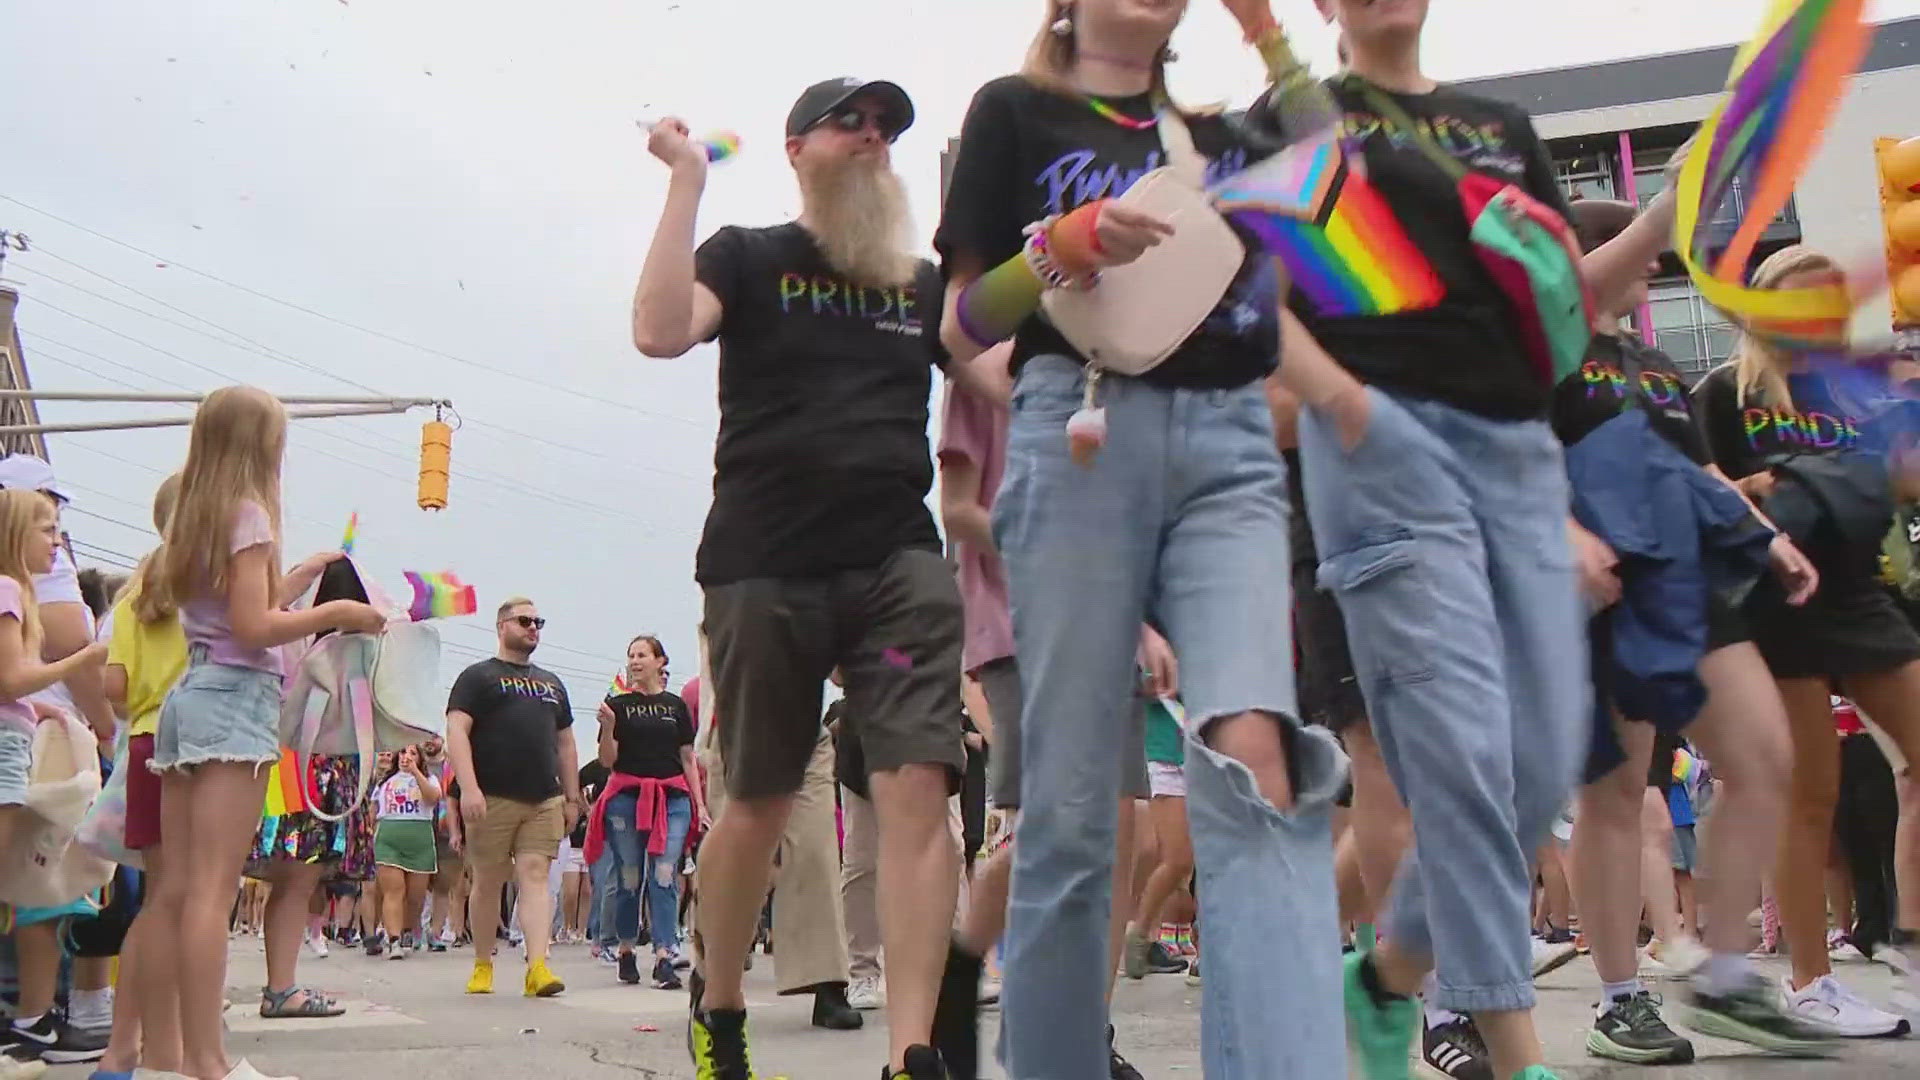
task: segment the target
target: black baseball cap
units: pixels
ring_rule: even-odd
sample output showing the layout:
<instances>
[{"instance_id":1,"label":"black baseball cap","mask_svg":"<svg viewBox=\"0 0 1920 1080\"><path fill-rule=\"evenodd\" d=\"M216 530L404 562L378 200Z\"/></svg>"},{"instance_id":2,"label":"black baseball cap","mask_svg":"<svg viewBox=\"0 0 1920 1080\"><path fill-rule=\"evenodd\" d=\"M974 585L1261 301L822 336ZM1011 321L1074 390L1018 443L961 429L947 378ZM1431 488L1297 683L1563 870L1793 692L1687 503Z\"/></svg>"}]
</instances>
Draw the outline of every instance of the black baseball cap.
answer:
<instances>
[{"instance_id":1,"label":"black baseball cap","mask_svg":"<svg viewBox=\"0 0 1920 1080\"><path fill-rule=\"evenodd\" d=\"M915 116L913 104L904 89L889 80L868 81L849 76L821 81L807 88L792 107L786 122L786 135L790 137L804 134L855 96L868 91L879 97L883 103L886 134L890 140L911 126Z\"/></svg>"}]
</instances>

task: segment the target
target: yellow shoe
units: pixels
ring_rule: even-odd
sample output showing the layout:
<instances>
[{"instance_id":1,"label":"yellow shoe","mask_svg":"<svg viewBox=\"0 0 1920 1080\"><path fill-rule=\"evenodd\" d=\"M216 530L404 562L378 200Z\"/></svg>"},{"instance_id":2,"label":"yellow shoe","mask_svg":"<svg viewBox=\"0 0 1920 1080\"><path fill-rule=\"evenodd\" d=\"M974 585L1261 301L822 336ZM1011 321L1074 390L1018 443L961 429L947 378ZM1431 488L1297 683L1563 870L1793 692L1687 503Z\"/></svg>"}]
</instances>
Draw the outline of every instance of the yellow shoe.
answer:
<instances>
[{"instance_id":1,"label":"yellow shoe","mask_svg":"<svg viewBox=\"0 0 1920 1080\"><path fill-rule=\"evenodd\" d=\"M530 997L551 997L559 994L565 990L565 983L551 971L544 959L529 963L524 983L524 995Z\"/></svg>"},{"instance_id":2,"label":"yellow shoe","mask_svg":"<svg viewBox=\"0 0 1920 1080\"><path fill-rule=\"evenodd\" d=\"M473 970L466 987L466 994L492 994L494 967L492 961L488 960L476 960Z\"/></svg>"}]
</instances>

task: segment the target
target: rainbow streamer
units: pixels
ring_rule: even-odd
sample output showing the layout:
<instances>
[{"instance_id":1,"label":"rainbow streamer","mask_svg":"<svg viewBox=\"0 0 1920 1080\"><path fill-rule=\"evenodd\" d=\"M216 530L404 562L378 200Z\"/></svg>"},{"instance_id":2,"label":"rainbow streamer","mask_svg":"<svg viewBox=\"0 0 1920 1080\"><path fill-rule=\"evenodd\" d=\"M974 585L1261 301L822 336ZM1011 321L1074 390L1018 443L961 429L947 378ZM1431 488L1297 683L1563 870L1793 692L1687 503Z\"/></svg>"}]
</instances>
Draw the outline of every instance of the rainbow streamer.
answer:
<instances>
[{"instance_id":1,"label":"rainbow streamer","mask_svg":"<svg viewBox=\"0 0 1920 1080\"><path fill-rule=\"evenodd\" d=\"M273 764L264 805L265 817L281 817L289 813L305 811L308 807L305 778L299 769L297 756L293 750L283 748L279 761Z\"/></svg>"},{"instance_id":2,"label":"rainbow streamer","mask_svg":"<svg viewBox=\"0 0 1920 1080\"><path fill-rule=\"evenodd\" d=\"M351 514L343 536L341 551L350 556L354 553L358 529L358 516L356 511Z\"/></svg>"},{"instance_id":3,"label":"rainbow streamer","mask_svg":"<svg viewBox=\"0 0 1920 1080\"><path fill-rule=\"evenodd\" d=\"M1758 34L1737 53L1722 101L1703 124L1678 178L1675 247L1701 295L1749 333L1787 346L1814 347L1845 345L1855 300L1842 283L1785 290L1758 290L1745 287L1747 266L1766 229L1786 205L1805 170L1844 89L1867 48L1871 28L1865 21L1865 0L1775 0ZM1721 221L1738 184L1745 206L1736 222Z\"/></svg>"},{"instance_id":4,"label":"rainbow streamer","mask_svg":"<svg viewBox=\"0 0 1920 1080\"><path fill-rule=\"evenodd\" d=\"M1428 261L1409 239L1383 198L1347 159L1347 151L1336 137L1298 143L1213 187L1215 207L1247 231L1285 265L1294 284L1320 314L1335 316L1382 315L1434 307L1444 297L1444 286Z\"/></svg>"},{"instance_id":5,"label":"rainbow streamer","mask_svg":"<svg viewBox=\"0 0 1920 1080\"><path fill-rule=\"evenodd\" d=\"M476 594L473 588L462 583L452 572L426 573L407 571L403 574L414 590L414 598L409 610L409 618L413 621L475 614L477 610Z\"/></svg>"}]
</instances>

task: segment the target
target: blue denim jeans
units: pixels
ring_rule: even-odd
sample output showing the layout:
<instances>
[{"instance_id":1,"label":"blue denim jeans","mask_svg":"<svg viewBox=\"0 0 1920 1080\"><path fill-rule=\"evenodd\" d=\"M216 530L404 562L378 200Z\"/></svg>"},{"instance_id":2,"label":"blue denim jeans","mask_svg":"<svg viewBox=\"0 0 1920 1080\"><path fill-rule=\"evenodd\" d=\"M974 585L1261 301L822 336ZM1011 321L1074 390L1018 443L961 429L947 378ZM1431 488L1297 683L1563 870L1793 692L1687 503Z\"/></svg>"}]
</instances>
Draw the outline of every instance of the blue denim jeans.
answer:
<instances>
[{"instance_id":1,"label":"blue denim jeans","mask_svg":"<svg viewBox=\"0 0 1920 1080\"><path fill-rule=\"evenodd\" d=\"M1070 460L1064 424L1082 401L1083 370L1065 357L1028 360L1015 384L1005 476L992 515L1007 570L1024 700L1021 800L1005 945L1000 1055L1010 1080L1100 1080L1108 1075L1105 992L1117 802L1128 766L1124 752L1138 631L1149 614L1159 621L1178 655L1189 724L1186 768L1207 964L1202 1023L1204 1074L1222 1080L1320 1080L1347 1075L1329 811L1345 775L1345 758L1326 731L1297 726L1293 677L1286 487L1265 396L1257 383L1229 391L1175 391L1108 374L1100 387L1108 428L1106 444L1089 468ZM1199 739L1209 721L1249 710L1272 712L1290 733L1297 803L1284 813L1263 800L1247 767L1207 748Z\"/></svg>"},{"instance_id":2,"label":"blue denim jeans","mask_svg":"<svg viewBox=\"0 0 1920 1080\"><path fill-rule=\"evenodd\" d=\"M636 828L637 792L625 792L610 799L605 812L607 845L610 856L606 875L612 900L610 934L622 944L637 942L640 928L640 897L643 889L647 901L651 940L655 950L670 949L678 942L678 884L680 857L692 820L692 805L689 795L672 791L667 795L665 853L655 857L647 852L649 836Z\"/></svg>"},{"instance_id":3,"label":"blue denim jeans","mask_svg":"<svg viewBox=\"0 0 1920 1080\"><path fill-rule=\"evenodd\" d=\"M1529 944L1531 861L1572 789L1589 742L1589 686L1585 618L1568 536L1569 492L1559 444L1544 421L1492 421L1443 405L1370 390L1371 419L1361 442L1349 452L1330 423L1306 410L1299 437L1308 510L1321 557L1320 583L1337 594L1376 739L1414 821L1415 844L1401 866L1383 933L1394 945L1435 960L1439 1006L1458 1011L1523 1009L1534 1003Z\"/></svg>"}]
</instances>

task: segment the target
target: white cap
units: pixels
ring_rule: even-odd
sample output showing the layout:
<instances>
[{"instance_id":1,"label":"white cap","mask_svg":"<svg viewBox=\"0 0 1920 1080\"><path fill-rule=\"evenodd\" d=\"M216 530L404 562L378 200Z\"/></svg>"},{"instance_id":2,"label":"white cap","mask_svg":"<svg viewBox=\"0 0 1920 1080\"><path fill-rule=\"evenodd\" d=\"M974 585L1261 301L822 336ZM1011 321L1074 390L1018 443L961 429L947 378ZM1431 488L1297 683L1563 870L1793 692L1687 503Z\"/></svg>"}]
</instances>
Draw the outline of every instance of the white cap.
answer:
<instances>
[{"instance_id":1,"label":"white cap","mask_svg":"<svg viewBox=\"0 0 1920 1080\"><path fill-rule=\"evenodd\" d=\"M36 456L25 454L12 454L0 459L0 488L40 491L50 494L63 503L71 502L70 497L57 483L53 469L48 462Z\"/></svg>"}]
</instances>

